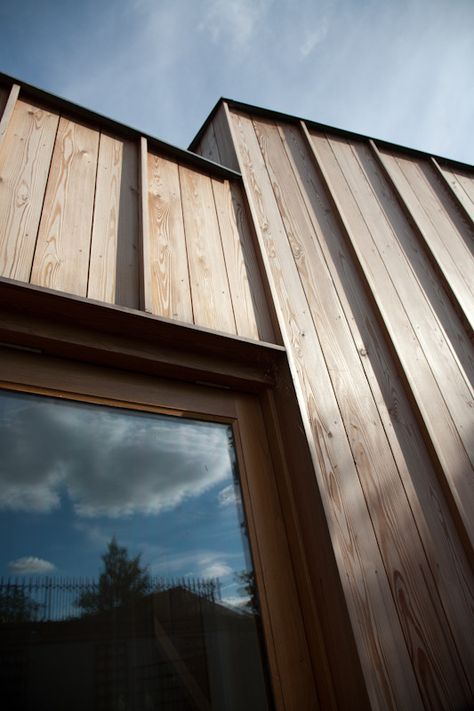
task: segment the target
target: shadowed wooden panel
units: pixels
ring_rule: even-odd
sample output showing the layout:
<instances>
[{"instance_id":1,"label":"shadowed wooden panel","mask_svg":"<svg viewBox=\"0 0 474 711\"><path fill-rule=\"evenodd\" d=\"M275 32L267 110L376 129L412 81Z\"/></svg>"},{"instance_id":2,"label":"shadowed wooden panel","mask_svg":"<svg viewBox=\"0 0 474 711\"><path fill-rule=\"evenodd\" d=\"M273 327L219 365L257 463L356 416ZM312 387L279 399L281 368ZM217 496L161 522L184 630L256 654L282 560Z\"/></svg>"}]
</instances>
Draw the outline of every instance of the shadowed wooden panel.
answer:
<instances>
[{"instance_id":1,"label":"shadowed wooden panel","mask_svg":"<svg viewBox=\"0 0 474 711\"><path fill-rule=\"evenodd\" d=\"M61 118L54 150L34 260L31 283L82 296L86 296L87 288L93 207L98 151L99 133L80 124Z\"/></svg>"},{"instance_id":2,"label":"shadowed wooden panel","mask_svg":"<svg viewBox=\"0 0 474 711\"><path fill-rule=\"evenodd\" d=\"M474 246L474 229L455 209L447 195L443 191L444 186L440 184L440 179L432 167L424 162L412 160L402 156L381 151L380 157L409 211L422 236L422 240L438 265L449 287L452 291L464 314L473 328L474 322L474 275L472 269L470 244ZM447 298L441 291L438 297L441 302L446 305ZM466 338L463 332L459 337L461 342ZM453 344L457 344L458 338L450 338ZM467 373L469 379L473 373Z\"/></svg>"},{"instance_id":3,"label":"shadowed wooden panel","mask_svg":"<svg viewBox=\"0 0 474 711\"><path fill-rule=\"evenodd\" d=\"M216 210L210 177L180 165L179 170L186 240L190 273L194 323L235 335L236 329Z\"/></svg>"},{"instance_id":4,"label":"shadowed wooden panel","mask_svg":"<svg viewBox=\"0 0 474 711\"><path fill-rule=\"evenodd\" d=\"M440 162L439 167L457 198L472 221L474 222L474 177L472 173L470 174L459 169L451 168Z\"/></svg>"},{"instance_id":5,"label":"shadowed wooden panel","mask_svg":"<svg viewBox=\"0 0 474 711\"><path fill-rule=\"evenodd\" d=\"M239 335L257 339L259 336L257 322L243 254L243 240L239 233L239 222L242 228L242 213L238 219L238 206L234 203L233 186L227 181L212 180L212 184L223 248L238 336ZM247 233L244 237L247 242L250 236L247 229Z\"/></svg>"},{"instance_id":6,"label":"shadowed wooden panel","mask_svg":"<svg viewBox=\"0 0 474 711\"><path fill-rule=\"evenodd\" d=\"M355 198L364 199L365 179L358 181L351 171L354 165L346 154L351 148L313 135L313 143L339 201L339 209L350 226L352 242L401 362L423 420L444 472L471 543L474 539L474 524L468 512L472 510L474 493L470 462L459 431L464 426L464 441L470 446L467 425L471 420L468 400L462 398L466 391L466 383L452 357L452 351L410 271L400 264L398 246L391 241L384 218L372 226L376 237L375 242L366 221L370 223L370 201L360 206ZM455 423L444 399L445 395L461 421ZM449 392L449 382L441 381L437 378L452 377L453 392ZM346 180L346 176L355 192L354 196ZM431 328L438 334L439 340L434 338ZM465 417L464 409L468 410L469 421ZM389 243L384 243L382 237L389 238Z\"/></svg>"},{"instance_id":7,"label":"shadowed wooden panel","mask_svg":"<svg viewBox=\"0 0 474 711\"><path fill-rule=\"evenodd\" d=\"M317 238L302 196L301 187L295 178L276 126L260 121L253 122L261 146L265 144L265 163L273 186L285 185L284 191L275 191L276 199L297 266L357 468L362 489L369 508L388 578L425 701L438 696L446 706L466 701L469 693L459 659L426 557L419 533L362 364L363 359L355 346L324 258L317 244Z\"/></svg>"},{"instance_id":8,"label":"shadowed wooden panel","mask_svg":"<svg viewBox=\"0 0 474 711\"><path fill-rule=\"evenodd\" d=\"M215 162L220 163L221 161L218 146L214 132L213 123L211 122L202 137L198 149L198 153L204 157Z\"/></svg>"},{"instance_id":9,"label":"shadowed wooden panel","mask_svg":"<svg viewBox=\"0 0 474 711\"><path fill-rule=\"evenodd\" d=\"M117 248L117 239L119 214L123 143L102 133L100 137L93 224L88 288L87 295L92 298L109 303L115 303Z\"/></svg>"},{"instance_id":10,"label":"shadowed wooden panel","mask_svg":"<svg viewBox=\"0 0 474 711\"><path fill-rule=\"evenodd\" d=\"M234 137L241 160L241 166L255 222L257 226L274 296L280 315L282 329L296 383L320 488L361 659L373 708L423 708L386 577L383 573L383 565L372 527L367 525L369 515L324 357L310 313L310 308L290 246L276 198L279 194L279 186L270 181L264 161L271 162L274 155L268 146L266 137L261 134L259 145L250 119L243 115L232 114Z\"/></svg>"},{"instance_id":11,"label":"shadowed wooden panel","mask_svg":"<svg viewBox=\"0 0 474 711\"><path fill-rule=\"evenodd\" d=\"M116 279L115 304L139 309L139 206L138 183L138 151L136 143L129 141L124 141L122 145L122 162L117 232Z\"/></svg>"},{"instance_id":12,"label":"shadowed wooden panel","mask_svg":"<svg viewBox=\"0 0 474 711\"><path fill-rule=\"evenodd\" d=\"M6 104L7 103L10 91L10 87L2 86L0 86L0 122L1 122Z\"/></svg>"},{"instance_id":13,"label":"shadowed wooden panel","mask_svg":"<svg viewBox=\"0 0 474 711\"><path fill-rule=\"evenodd\" d=\"M151 293L152 313L192 323L193 318L185 237L181 201L181 193L179 181L178 165L160 156L148 154L148 213L149 235L149 254L151 274Z\"/></svg>"},{"instance_id":14,"label":"shadowed wooden panel","mask_svg":"<svg viewBox=\"0 0 474 711\"><path fill-rule=\"evenodd\" d=\"M14 111L20 90L20 86L16 84L13 84L8 92L1 97L2 105L1 103L0 122L0 147L5 139L6 132L7 132L10 120Z\"/></svg>"},{"instance_id":15,"label":"shadowed wooden panel","mask_svg":"<svg viewBox=\"0 0 474 711\"><path fill-rule=\"evenodd\" d=\"M58 122L58 116L24 101L18 100L15 105L3 143L0 148L0 275L26 282L29 281L36 240L48 174Z\"/></svg>"}]
</instances>

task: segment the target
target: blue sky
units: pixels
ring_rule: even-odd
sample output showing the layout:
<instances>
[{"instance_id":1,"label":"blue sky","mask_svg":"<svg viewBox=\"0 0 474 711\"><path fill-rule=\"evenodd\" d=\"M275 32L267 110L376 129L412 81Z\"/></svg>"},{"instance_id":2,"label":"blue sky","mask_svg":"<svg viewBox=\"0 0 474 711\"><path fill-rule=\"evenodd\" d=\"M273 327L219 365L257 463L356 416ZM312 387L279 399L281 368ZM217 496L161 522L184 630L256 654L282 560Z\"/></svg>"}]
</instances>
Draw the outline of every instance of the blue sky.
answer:
<instances>
[{"instance_id":1,"label":"blue sky","mask_svg":"<svg viewBox=\"0 0 474 711\"><path fill-rule=\"evenodd\" d=\"M98 576L102 555L113 535L134 556L140 553L151 574L167 579L179 577L219 578L223 600L230 604L243 602L236 574L249 567L248 549L242 531L242 507L233 479L233 450L230 445L231 429L226 425L124 410L0 390L0 578L46 575L70 578Z\"/></svg>"},{"instance_id":2,"label":"blue sky","mask_svg":"<svg viewBox=\"0 0 474 711\"><path fill-rule=\"evenodd\" d=\"M0 8L0 70L185 148L219 97L223 95L465 161L474 164L474 0L81 0L19 0L3 2Z\"/></svg>"}]
</instances>

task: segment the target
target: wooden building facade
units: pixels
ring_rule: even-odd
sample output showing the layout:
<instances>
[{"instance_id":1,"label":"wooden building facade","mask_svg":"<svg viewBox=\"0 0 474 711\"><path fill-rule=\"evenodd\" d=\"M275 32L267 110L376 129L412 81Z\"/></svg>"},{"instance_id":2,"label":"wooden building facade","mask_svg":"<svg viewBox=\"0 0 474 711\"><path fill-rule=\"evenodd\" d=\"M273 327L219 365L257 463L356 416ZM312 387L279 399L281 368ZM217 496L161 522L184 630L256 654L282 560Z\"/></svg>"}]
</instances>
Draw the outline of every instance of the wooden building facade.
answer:
<instances>
[{"instance_id":1,"label":"wooden building facade","mask_svg":"<svg viewBox=\"0 0 474 711\"><path fill-rule=\"evenodd\" d=\"M222 98L186 152L2 76L0 84L0 382L4 387L56 392L79 399L96 398L194 412L235 422L244 499L261 603L264 633L275 705L279 709L469 709L474 703L474 555L474 425L472 324L474 315L474 169L464 165Z\"/></svg>"}]
</instances>

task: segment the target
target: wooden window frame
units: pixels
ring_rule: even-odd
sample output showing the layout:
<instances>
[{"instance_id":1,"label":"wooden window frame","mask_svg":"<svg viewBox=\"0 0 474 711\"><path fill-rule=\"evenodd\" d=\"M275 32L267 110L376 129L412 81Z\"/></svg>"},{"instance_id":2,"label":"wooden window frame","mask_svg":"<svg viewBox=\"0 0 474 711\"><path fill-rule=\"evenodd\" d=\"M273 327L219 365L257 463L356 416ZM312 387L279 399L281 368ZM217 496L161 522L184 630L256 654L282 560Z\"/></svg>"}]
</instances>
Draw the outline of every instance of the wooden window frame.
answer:
<instances>
[{"instance_id":1,"label":"wooden window frame","mask_svg":"<svg viewBox=\"0 0 474 711\"><path fill-rule=\"evenodd\" d=\"M261 606L264 636L274 701L277 709L319 709L318 695L295 573L295 566L275 469L278 445L268 443L275 433L268 430L266 400L275 383L277 363L285 353L281 347L257 343L171 322L114 306L107 306L2 279L0 283L0 388L128 408L230 423L233 429L250 542Z\"/></svg>"}]
</instances>

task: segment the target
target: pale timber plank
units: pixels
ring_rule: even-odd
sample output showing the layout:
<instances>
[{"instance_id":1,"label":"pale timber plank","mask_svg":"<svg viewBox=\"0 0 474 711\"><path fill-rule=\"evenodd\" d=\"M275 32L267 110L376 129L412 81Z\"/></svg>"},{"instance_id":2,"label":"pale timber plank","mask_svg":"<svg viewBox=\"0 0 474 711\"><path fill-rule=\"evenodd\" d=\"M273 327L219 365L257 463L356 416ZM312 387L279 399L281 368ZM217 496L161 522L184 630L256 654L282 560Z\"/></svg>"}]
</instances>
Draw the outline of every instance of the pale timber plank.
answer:
<instances>
[{"instance_id":1,"label":"pale timber plank","mask_svg":"<svg viewBox=\"0 0 474 711\"><path fill-rule=\"evenodd\" d=\"M378 200L377 191L380 181L378 169L367 147L360 144L354 147L345 142L330 139L330 145L343 171L352 194L358 205L371 236L370 245L375 247L400 298L408 318L414 329L471 462L474 463L474 441L472 437L472 416L474 400L470 381L474 382L472 358L473 354L461 323L453 335L451 326L457 319L447 296L436 289L436 279L425 256L417 247L412 235L407 232L405 217L391 202L388 195L383 206ZM449 309L445 318L443 309ZM452 341L456 341L456 351Z\"/></svg>"},{"instance_id":2,"label":"pale timber plank","mask_svg":"<svg viewBox=\"0 0 474 711\"><path fill-rule=\"evenodd\" d=\"M465 178L467 182L467 191L458 176L453 169L439 162L435 158L431 158L432 163L438 173L445 181L449 189L471 223L474 223L474 178L466 173ZM472 191L469 190L469 183L472 183ZM470 197L469 192L473 192Z\"/></svg>"},{"instance_id":3,"label":"pale timber plank","mask_svg":"<svg viewBox=\"0 0 474 711\"><path fill-rule=\"evenodd\" d=\"M366 376L323 257L316 245L316 235L276 126L261 121L253 120L260 145L265 145L265 161L272 186L284 186L284 190L277 190L275 195L308 303L357 469L361 485L371 516L389 582L423 695L427 701L432 695L442 698L445 705L467 702L469 695L464 674L459 672L460 661L450 633L445 633L447 620L438 599L436 589L412 512L401 482Z\"/></svg>"},{"instance_id":4,"label":"pale timber plank","mask_svg":"<svg viewBox=\"0 0 474 711\"><path fill-rule=\"evenodd\" d=\"M294 191L289 183L290 170L283 162L275 179L278 185L285 178L285 203L292 198L293 208L279 209L291 223L287 233L297 240L294 250L330 373L351 441L352 448L391 582L397 578L395 571L400 571L395 598L398 602L400 618L409 638L415 665L423 658L431 663L431 671L437 675L438 659L443 669L435 685L444 685L443 694L447 704L450 696L460 694L457 703L466 702L465 679L458 686L457 669L465 666L467 679L474 674L474 597L474 580L414 417L396 368L329 201L325 195L326 189L311 163L311 156L296 127L282 125L280 132L301 193ZM459 648L460 660L451 639L444 640L447 621ZM402 587L411 612L400 603ZM308 211L310 226L303 217L303 201ZM425 669L417 668L419 678L426 678ZM272 159L278 149L276 145L269 153ZM437 601L439 591L444 612ZM402 490L407 498L406 503L401 500Z\"/></svg>"},{"instance_id":5,"label":"pale timber plank","mask_svg":"<svg viewBox=\"0 0 474 711\"><path fill-rule=\"evenodd\" d=\"M139 273L140 295L140 303L141 309L148 313L152 313L152 282L150 248L149 219L148 208L148 143L146 138L141 135L139 146Z\"/></svg>"},{"instance_id":6,"label":"pale timber plank","mask_svg":"<svg viewBox=\"0 0 474 711\"><path fill-rule=\"evenodd\" d=\"M317 161L334 198L334 203L351 241L351 245L363 270L368 285L379 310L411 389L424 426L434 448L463 527L468 537L470 553L474 539L474 527L471 516L473 496L472 485L469 474L471 466L457 429L454 424L412 325L408 318L398 293L372 239L371 235L327 139L312 134L311 139Z\"/></svg>"},{"instance_id":7,"label":"pale timber plank","mask_svg":"<svg viewBox=\"0 0 474 711\"><path fill-rule=\"evenodd\" d=\"M373 709L423 708L420 696L377 544L361 488L337 403L300 279L260 150L265 154L264 142L260 147L250 119L243 115L232 113L234 140L239 152L242 171L264 257L301 408L320 490L328 522L371 703Z\"/></svg>"},{"instance_id":8,"label":"pale timber plank","mask_svg":"<svg viewBox=\"0 0 474 711\"><path fill-rule=\"evenodd\" d=\"M191 286L191 292L195 324L232 334L236 334L236 328L218 223L211 181L208 176L180 165L179 170L186 240Z\"/></svg>"},{"instance_id":9,"label":"pale timber plank","mask_svg":"<svg viewBox=\"0 0 474 711\"><path fill-rule=\"evenodd\" d=\"M8 95L5 105L1 107L2 109L0 121L0 147L4 141L11 117L12 117L20 91L20 86L16 84L13 84Z\"/></svg>"},{"instance_id":10,"label":"pale timber plank","mask_svg":"<svg viewBox=\"0 0 474 711\"><path fill-rule=\"evenodd\" d=\"M417 226L427 248L438 265L447 283L470 325L474 327L474 265L472 256L463 238L426 180L424 172L413 163L383 151L378 154L400 194ZM473 240L474 229L467 224L463 231L468 239ZM444 295L440 293L440 297L445 299Z\"/></svg>"},{"instance_id":11,"label":"pale timber plank","mask_svg":"<svg viewBox=\"0 0 474 711\"><path fill-rule=\"evenodd\" d=\"M474 205L474 177L472 173L463 172L458 169L453 169L453 173L455 176L458 182L462 187L469 199L471 204ZM470 213L472 217L472 207Z\"/></svg>"},{"instance_id":12,"label":"pale timber plank","mask_svg":"<svg viewBox=\"0 0 474 711\"><path fill-rule=\"evenodd\" d=\"M139 224L138 149L137 144L132 141L124 141L122 145L122 160L117 235L116 276L115 303L127 307L138 309L140 305L139 260Z\"/></svg>"},{"instance_id":13,"label":"pale timber plank","mask_svg":"<svg viewBox=\"0 0 474 711\"><path fill-rule=\"evenodd\" d=\"M101 133L99 145L98 161L90 262L87 297L110 303L115 303L116 278L117 245L123 144L123 142Z\"/></svg>"},{"instance_id":14,"label":"pale timber plank","mask_svg":"<svg viewBox=\"0 0 474 711\"><path fill-rule=\"evenodd\" d=\"M233 198L232 187L228 181L220 181L213 179L212 185L219 225L231 296L238 335L258 339L259 335L256 317L244 259L241 237L239 232L238 215L236 211Z\"/></svg>"},{"instance_id":15,"label":"pale timber plank","mask_svg":"<svg viewBox=\"0 0 474 711\"><path fill-rule=\"evenodd\" d=\"M16 104L3 143L0 147L0 275L25 282L29 282L34 251L48 174L59 117L54 114L19 99Z\"/></svg>"},{"instance_id":16,"label":"pale timber plank","mask_svg":"<svg viewBox=\"0 0 474 711\"><path fill-rule=\"evenodd\" d=\"M440 310L444 312L448 330L453 327L452 314L448 315L449 307L442 291L452 300L456 308L471 325L471 330L474 323L474 297L473 290L474 280L468 273L464 265L460 267L457 253L461 249L463 263L471 261L471 270L473 265L464 245L454 238L447 245L434 223L434 212L440 209L439 205L431 205L431 209L425 210L395 159L395 156L379 151L375 143L371 142L375 157L380 164L396 193L408 220L414 224L422 246L438 270L438 274L430 275L431 282L436 282L435 290L429 298L443 321L443 315ZM422 255L418 256L416 241L412 240L413 263L422 261ZM451 344L457 344L457 337L450 336ZM466 340L465 335L460 333L461 344ZM463 331L463 325L458 323L458 332ZM469 358L473 359L468 345ZM424 178L421 174L418 180L422 181Z\"/></svg>"},{"instance_id":17,"label":"pale timber plank","mask_svg":"<svg viewBox=\"0 0 474 711\"><path fill-rule=\"evenodd\" d=\"M149 253L151 276L151 297L152 313L186 322L193 323L193 316L189 278L189 273L184 230L178 169L178 164L159 156L148 154L148 213L149 235Z\"/></svg>"},{"instance_id":18,"label":"pale timber plank","mask_svg":"<svg viewBox=\"0 0 474 711\"><path fill-rule=\"evenodd\" d=\"M31 283L82 296L86 296L88 275L95 182L97 165L99 133L80 124L61 117L59 124L47 186L46 193L33 264Z\"/></svg>"}]
</instances>

